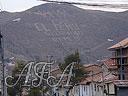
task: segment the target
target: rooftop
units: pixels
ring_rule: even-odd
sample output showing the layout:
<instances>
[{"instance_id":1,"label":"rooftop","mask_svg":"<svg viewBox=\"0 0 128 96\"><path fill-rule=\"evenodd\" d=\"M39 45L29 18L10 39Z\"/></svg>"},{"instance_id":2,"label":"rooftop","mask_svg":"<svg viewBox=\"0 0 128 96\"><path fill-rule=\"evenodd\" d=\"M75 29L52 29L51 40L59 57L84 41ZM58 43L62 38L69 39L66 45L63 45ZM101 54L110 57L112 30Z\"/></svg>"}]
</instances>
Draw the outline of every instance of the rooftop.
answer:
<instances>
[{"instance_id":1,"label":"rooftop","mask_svg":"<svg viewBox=\"0 0 128 96\"><path fill-rule=\"evenodd\" d=\"M102 62L107 66L108 69L117 69L117 64L116 66L115 60L111 59L106 59Z\"/></svg>"},{"instance_id":2,"label":"rooftop","mask_svg":"<svg viewBox=\"0 0 128 96\"><path fill-rule=\"evenodd\" d=\"M89 75L89 76L82 80L79 84L83 84L81 85L86 84L93 82L100 82L98 83L103 82L103 80L106 82L111 82L109 81L117 80L117 77L113 75L109 72L106 74L103 73L102 67L99 66L101 65L93 64L89 64L85 66L84 66L86 71L91 73ZM112 61L111 63L109 62L107 62L111 64L110 65L108 64L110 67L112 63L113 65Z\"/></svg>"},{"instance_id":3,"label":"rooftop","mask_svg":"<svg viewBox=\"0 0 128 96\"><path fill-rule=\"evenodd\" d=\"M123 47L124 48L128 47L128 38L125 39L114 45L108 48L109 50L118 49Z\"/></svg>"}]
</instances>

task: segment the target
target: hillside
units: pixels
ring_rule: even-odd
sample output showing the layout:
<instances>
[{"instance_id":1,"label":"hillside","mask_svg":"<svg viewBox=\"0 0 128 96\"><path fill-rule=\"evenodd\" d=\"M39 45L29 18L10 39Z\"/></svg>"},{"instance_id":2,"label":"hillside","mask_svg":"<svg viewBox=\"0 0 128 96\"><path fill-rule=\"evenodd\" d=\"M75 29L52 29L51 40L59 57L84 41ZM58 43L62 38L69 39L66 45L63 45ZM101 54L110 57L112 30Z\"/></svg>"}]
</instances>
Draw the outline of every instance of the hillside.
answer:
<instances>
[{"instance_id":1,"label":"hillside","mask_svg":"<svg viewBox=\"0 0 128 96\"><path fill-rule=\"evenodd\" d=\"M4 36L4 40L5 52L6 57L10 57L13 56L26 59L31 60L38 57L39 58L46 59L48 55L52 55L54 59L58 60L62 60L63 57L74 52L74 51L78 49L80 51L80 55L83 63L90 63L94 62L98 59L105 58L103 57L108 57L112 54L106 49L113 44L117 43L118 41L128 37L128 12L120 13L116 13L86 10L81 9L71 5L65 4L60 4L50 3L48 4L40 5L32 8L23 12L16 13L12 13L4 12L0 14L2 14L0 17L0 22L2 22L2 31ZM108 42L107 39L110 38L114 40L114 42ZM18 21L13 20L16 19L18 18L22 19Z\"/></svg>"}]
</instances>

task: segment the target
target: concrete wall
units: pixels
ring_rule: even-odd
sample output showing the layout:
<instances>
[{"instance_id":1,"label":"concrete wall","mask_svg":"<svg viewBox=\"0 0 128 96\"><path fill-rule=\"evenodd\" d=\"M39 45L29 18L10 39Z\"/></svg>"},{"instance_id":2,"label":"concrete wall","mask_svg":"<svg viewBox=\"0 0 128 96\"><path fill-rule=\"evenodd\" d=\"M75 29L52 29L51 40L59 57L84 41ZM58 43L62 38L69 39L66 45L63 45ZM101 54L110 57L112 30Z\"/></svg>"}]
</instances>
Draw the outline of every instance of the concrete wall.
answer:
<instances>
[{"instance_id":1,"label":"concrete wall","mask_svg":"<svg viewBox=\"0 0 128 96\"><path fill-rule=\"evenodd\" d=\"M74 86L74 87L70 92L69 96L104 96L102 95L103 93L102 88L96 83L91 83L87 85L85 84L86 85L82 85Z\"/></svg>"}]
</instances>

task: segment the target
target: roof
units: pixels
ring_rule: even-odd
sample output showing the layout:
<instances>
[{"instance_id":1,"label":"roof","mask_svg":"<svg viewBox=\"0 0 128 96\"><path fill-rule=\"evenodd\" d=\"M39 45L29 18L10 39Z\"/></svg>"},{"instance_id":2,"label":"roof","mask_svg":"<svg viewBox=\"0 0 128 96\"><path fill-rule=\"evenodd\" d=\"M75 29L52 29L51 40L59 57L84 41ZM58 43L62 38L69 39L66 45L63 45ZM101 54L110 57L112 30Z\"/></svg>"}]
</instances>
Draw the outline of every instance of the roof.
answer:
<instances>
[{"instance_id":1,"label":"roof","mask_svg":"<svg viewBox=\"0 0 128 96\"><path fill-rule=\"evenodd\" d=\"M99 72L101 69L98 64L86 64L84 65L83 65L85 70L89 72L93 71L94 72Z\"/></svg>"},{"instance_id":2,"label":"roof","mask_svg":"<svg viewBox=\"0 0 128 96\"><path fill-rule=\"evenodd\" d=\"M102 80L102 73L100 73L102 72L98 73L95 75L89 76L80 82L79 84L83 85L84 84L88 84L90 82L101 82Z\"/></svg>"},{"instance_id":3,"label":"roof","mask_svg":"<svg viewBox=\"0 0 128 96\"><path fill-rule=\"evenodd\" d=\"M87 84L93 81L94 82L99 82L100 83L104 80L106 82L112 81L117 79L117 77L113 75L108 72L108 73L103 75L103 71L101 66L100 68L99 65L95 64L88 64L90 65L86 65L84 66L86 71L91 73L90 74L89 76L84 78L79 84L83 85L86 84ZM112 64L111 62L110 64Z\"/></svg>"},{"instance_id":4,"label":"roof","mask_svg":"<svg viewBox=\"0 0 128 96\"><path fill-rule=\"evenodd\" d=\"M115 80L114 83L116 86L123 87L128 87L128 80Z\"/></svg>"},{"instance_id":5,"label":"roof","mask_svg":"<svg viewBox=\"0 0 128 96\"><path fill-rule=\"evenodd\" d=\"M117 64L116 66L115 60L108 58L110 59L106 59L102 62L107 66L108 69L117 69Z\"/></svg>"},{"instance_id":6,"label":"roof","mask_svg":"<svg viewBox=\"0 0 128 96\"><path fill-rule=\"evenodd\" d=\"M85 64L84 66L84 70L85 69L87 73L89 73L87 77L86 77L78 84L86 84L93 81L94 82L101 81L102 74L101 71L101 67L100 67L96 64Z\"/></svg>"},{"instance_id":7,"label":"roof","mask_svg":"<svg viewBox=\"0 0 128 96\"><path fill-rule=\"evenodd\" d=\"M109 50L118 49L123 47L124 48L128 47L128 38L125 39L114 45L108 48Z\"/></svg>"},{"instance_id":8,"label":"roof","mask_svg":"<svg viewBox=\"0 0 128 96\"><path fill-rule=\"evenodd\" d=\"M113 82L113 81L118 79L118 76L116 76L112 74L107 74L109 75L105 76L104 80L106 83L109 82Z\"/></svg>"}]
</instances>

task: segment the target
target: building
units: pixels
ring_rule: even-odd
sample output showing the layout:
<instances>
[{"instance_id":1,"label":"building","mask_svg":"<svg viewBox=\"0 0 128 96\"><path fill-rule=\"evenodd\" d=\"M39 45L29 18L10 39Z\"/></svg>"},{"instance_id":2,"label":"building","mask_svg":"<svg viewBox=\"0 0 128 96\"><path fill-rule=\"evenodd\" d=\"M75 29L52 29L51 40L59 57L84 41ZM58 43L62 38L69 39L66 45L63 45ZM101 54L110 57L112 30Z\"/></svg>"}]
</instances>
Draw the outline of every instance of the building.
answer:
<instances>
[{"instance_id":1,"label":"building","mask_svg":"<svg viewBox=\"0 0 128 96\"><path fill-rule=\"evenodd\" d=\"M112 58L115 64L116 67L117 65L117 72L118 80L115 80L114 83L116 87L116 95L119 96L127 96L128 92L128 38L125 39L109 48L108 48L111 52L112 50L113 55L112 53Z\"/></svg>"},{"instance_id":2,"label":"building","mask_svg":"<svg viewBox=\"0 0 128 96\"><path fill-rule=\"evenodd\" d=\"M78 84L73 87L74 88L70 90L69 96L101 96L102 92L101 88L102 88L101 84L100 84L102 77L102 75L101 68L94 64L89 64L84 66L86 71L87 71L88 75L87 77Z\"/></svg>"},{"instance_id":3,"label":"building","mask_svg":"<svg viewBox=\"0 0 128 96\"><path fill-rule=\"evenodd\" d=\"M84 65L84 69L85 69L87 73L87 77L86 77L79 83L72 87L72 89L70 89L65 86L62 85L66 85L62 82L61 82L60 86L54 87L52 90L52 91L54 95L55 96L116 96L116 92L115 87L116 89L114 82L116 80L118 80L117 75L116 77L117 71L117 66L115 65L115 61L112 59L104 59L106 60L101 60L101 63L99 64L88 64ZM55 68L57 69L52 70L52 76L54 76L59 79L62 74L61 70L59 68Z\"/></svg>"},{"instance_id":4,"label":"building","mask_svg":"<svg viewBox=\"0 0 128 96\"><path fill-rule=\"evenodd\" d=\"M116 76L117 72L117 66L115 66L114 60L109 58L110 59L107 59L103 60L103 70L106 70L106 76L104 76L105 79L104 80L105 86L106 96L116 96L115 88L116 88L114 84L114 81L118 79L117 74Z\"/></svg>"},{"instance_id":5,"label":"building","mask_svg":"<svg viewBox=\"0 0 128 96\"><path fill-rule=\"evenodd\" d=\"M102 64L93 64L85 65L85 69L88 73L88 76L78 84L77 85L73 87L74 88L70 90L69 96L115 96L115 87L113 83L113 80L115 80L115 76L109 71L106 65L106 63L105 65L102 61Z\"/></svg>"},{"instance_id":6,"label":"building","mask_svg":"<svg viewBox=\"0 0 128 96\"><path fill-rule=\"evenodd\" d=\"M65 73L64 76L61 81L60 84L55 87L52 87L52 95L55 96L68 96L68 94L69 86L65 86L67 82L67 76ZM55 83L59 82L60 79L63 73L57 65L56 68L51 71L51 75L55 77L56 77L56 81L58 81Z\"/></svg>"}]
</instances>

